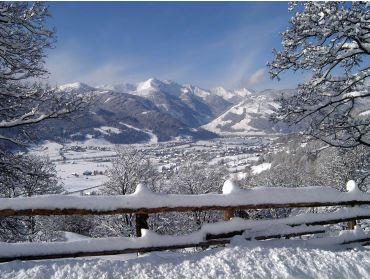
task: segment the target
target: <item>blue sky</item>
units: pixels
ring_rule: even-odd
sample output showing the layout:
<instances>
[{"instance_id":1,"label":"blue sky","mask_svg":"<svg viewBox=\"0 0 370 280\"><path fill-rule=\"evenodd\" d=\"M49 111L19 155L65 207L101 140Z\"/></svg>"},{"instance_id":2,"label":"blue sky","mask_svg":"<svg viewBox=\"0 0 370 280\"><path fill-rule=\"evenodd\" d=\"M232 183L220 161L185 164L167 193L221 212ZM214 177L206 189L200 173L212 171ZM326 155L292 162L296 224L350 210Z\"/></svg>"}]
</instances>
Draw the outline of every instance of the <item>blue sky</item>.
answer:
<instances>
[{"instance_id":1,"label":"blue sky","mask_svg":"<svg viewBox=\"0 0 370 280\"><path fill-rule=\"evenodd\" d=\"M267 71L266 62L273 58L272 48L281 48L279 32L285 30L292 15L288 11L286 2L48 2L52 17L49 23L56 27L57 37L56 49L48 50L47 67L51 73L50 80L52 84L59 84L80 81L93 85L143 81L151 77L173 80L182 83L188 83L207 88L222 86L230 89L244 87L255 89L295 87L302 75L285 74L280 82L270 80Z\"/></svg>"}]
</instances>

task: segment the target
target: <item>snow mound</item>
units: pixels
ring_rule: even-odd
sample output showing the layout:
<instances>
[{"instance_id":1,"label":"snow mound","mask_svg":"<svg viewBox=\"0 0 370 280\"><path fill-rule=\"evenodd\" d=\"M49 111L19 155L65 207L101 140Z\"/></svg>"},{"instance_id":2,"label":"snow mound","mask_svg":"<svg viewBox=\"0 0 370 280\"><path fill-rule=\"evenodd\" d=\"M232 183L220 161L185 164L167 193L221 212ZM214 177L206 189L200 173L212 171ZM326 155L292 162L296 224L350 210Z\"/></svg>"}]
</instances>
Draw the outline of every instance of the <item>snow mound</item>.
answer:
<instances>
[{"instance_id":1,"label":"snow mound","mask_svg":"<svg viewBox=\"0 0 370 280\"><path fill-rule=\"evenodd\" d=\"M81 258L73 259L14 262L0 264L0 274L2 278L120 278L244 278L366 278L370 278L370 251L364 248L358 248L350 250L331 248L317 248L304 246L304 241L287 240L278 242L270 241L261 242L241 240L234 245L223 248L210 249L196 254L190 253L156 252L129 259L125 256L90 258Z\"/></svg>"},{"instance_id":2,"label":"snow mound","mask_svg":"<svg viewBox=\"0 0 370 280\"><path fill-rule=\"evenodd\" d=\"M354 180L349 180L346 185L346 188L348 192L353 193L361 192L356 183Z\"/></svg>"},{"instance_id":3,"label":"snow mound","mask_svg":"<svg viewBox=\"0 0 370 280\"><path fill-rule=\"evenodd\" d=\"M230 194L237 193L241 192L241 190L239 186L236 183L231 180L226 180L223 186L222 191L223 194Z\"/></svg>"},{"instance_id":4,"label":"snow mound","mask_svg":"<svg viewBox=\"0 0 370 280\"><path fill-rule=\"evenodd\" d=\"M133 196L137 196L136 197L140 196L142 198L154 195L154 194L146 185L142 184L138 184L134 193L133 192Z\"/></svg>"}]
</instances>

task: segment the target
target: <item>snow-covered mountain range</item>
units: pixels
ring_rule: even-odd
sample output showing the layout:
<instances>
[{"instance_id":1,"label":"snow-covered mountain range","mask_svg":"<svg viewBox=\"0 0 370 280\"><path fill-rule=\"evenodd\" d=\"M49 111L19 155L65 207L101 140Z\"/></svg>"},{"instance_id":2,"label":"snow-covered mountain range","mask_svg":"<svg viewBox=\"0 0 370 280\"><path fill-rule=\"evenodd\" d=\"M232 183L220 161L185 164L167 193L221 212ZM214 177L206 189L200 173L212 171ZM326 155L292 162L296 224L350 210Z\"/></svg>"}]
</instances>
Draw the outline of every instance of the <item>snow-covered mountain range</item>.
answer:
<instances>
[{"instance_id":1,"label":"snow-covered mountain range","mask_svg":"<svg viewBox=\"0 0 370 280\"><path fill-rule=\"evenodd\" d=\"M123 84L111 86L100 86L99 89L104 90L110 90L122 93L127 93L144 98L150 101L161 111L169 114L184 123L192 127L197 127L211 120L236 102L243 100L248 95L252 93L246 89L242 89L237 91L229 91L221 87L209 90L204 89L191 85L182 85L172 81L167 80L163 81L152 78L137 84Z\"/></svg>"},{"instance_id":2,"label":"snow-covered mountain range","mask_svg":"<svg viewBox=\"0 0 370 280\"><path fill-rule=\"evenodd\" d=\"M82 117L71 122L65 121L61 123L51 120L53 124L46 130L41 132L43 138L55 137L82 140L89 138L103 138L114 143L134 143L144 141L152 141L154 136L160 141L166 141L179 136L201 139L216 137L220 134L230 134L247 135L279 133L287 131L285 127L275 125L270 122L268 117L279 105L273 100L284 91L268 90L261 92L256 92L244 88L235 90L229 90L222 87L211 89L205 89L192 85L184 85L171 81L152 78L136 84L123 84L92 86L78 82L59 86L56 90L76 94L81 94L92 92L97 96L97 100ZM110 127L110 130L102 130L101 127Z\"/></svg>"}]
</instances>

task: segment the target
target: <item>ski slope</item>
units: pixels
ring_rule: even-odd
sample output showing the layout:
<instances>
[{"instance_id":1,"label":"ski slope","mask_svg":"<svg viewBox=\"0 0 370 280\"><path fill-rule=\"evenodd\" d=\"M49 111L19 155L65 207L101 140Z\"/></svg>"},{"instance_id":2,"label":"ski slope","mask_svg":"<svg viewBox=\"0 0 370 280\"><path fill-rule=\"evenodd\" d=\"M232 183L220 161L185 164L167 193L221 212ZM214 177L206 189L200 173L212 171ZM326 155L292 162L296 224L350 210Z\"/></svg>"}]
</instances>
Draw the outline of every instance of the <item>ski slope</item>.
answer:
<instances>
[{"instance_id":1,"label":"ski slope","mask_svg":"<svg viewBox=\"0 0 370 280\"><path fill-rule=\"evenodd\" d=\"M151 130L143 129L138 128L133 126L126 123L121 122L119 123L128 127L137 131L140 131L145 133L149 135L150 137L150 141L149 139L148 144L156 144L158 143L158 139L157 135L154 134Z\"/></svg>"}]
</instances>

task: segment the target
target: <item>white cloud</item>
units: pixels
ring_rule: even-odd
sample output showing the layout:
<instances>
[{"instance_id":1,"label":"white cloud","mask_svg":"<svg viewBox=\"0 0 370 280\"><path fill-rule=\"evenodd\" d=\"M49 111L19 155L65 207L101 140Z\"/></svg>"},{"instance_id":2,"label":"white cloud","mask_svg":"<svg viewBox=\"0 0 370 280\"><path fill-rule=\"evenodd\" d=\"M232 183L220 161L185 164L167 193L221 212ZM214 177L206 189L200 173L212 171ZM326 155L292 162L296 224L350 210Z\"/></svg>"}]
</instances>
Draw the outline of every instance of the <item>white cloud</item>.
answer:
<instances>
[{"instance_id":1,"label":"white cloud","mask_svg":"<svg viewBox=\"0 0 370 280\"><path fill-rule=\"evenodd\" d=\"M71 53L63 51L54 52L47 58L46 63L46 69L50 72L49 79L50 83L58 85L71 82L75 82L80 75L81 71L83 71L82 67L82 63L79 63L79 60L77 56Z\"/></svg>"},{"instance_id":2,"label":"white cloud","mask_svg":"<svg viewBox=\"0 0 370 280\"><path fill-rule=\"evenodd\" d=\"M237 88L243 86L245 79L245 77L249 71L251 66L253 65L254 58L254 53L250 52L249 54L245 56L244 55L242 59L234 59L233 63L232 63L230 68L227 73L226 78L223 82L224 85L231 88Z\"/></svg>"},{"instance_id":3,"label":"white cloud","mask_svg":"<svg viewBox=\"0 0 370 280\"><path fill-rule=\"evenodd\" d=\"M94 85L103 84L114 84L119 82L123 80L124 76L125 68L123 65L119 64L108 63L103 65L102 65L97 68L94 69L81 76L80 80L88 84Z\"/></svg>"},{"instance_id":4,"label":"white cloud","mask_svg":"<svg viewBox=\"0 0 370 280\"><path fill-rule=\"evenodd\" d=\"M251 85L256 85L260 83L265 77L265 70L264 68L260 68L251 75L248 80L248 84Z\"/></svg>"},{"instance_id":5,"label":"white cloud","mask_svg":"<svg viewBox=\"0 0 370 280\"><path fill-rule=\"evenodd\" d=\"M126 64L118 61L116 62L108 62L98 65L91 69L89 65L85 62L81 56L74 52L68 51L61 51L51 54L46 61L46 67L50 73L49 78L49 82L53 85L59 85L78 81L86 83L90 85L112 84L122 82L126 82L129 78L133 78L132 75L127 75L128 69Z\"/></svg>"}]
</instances>

